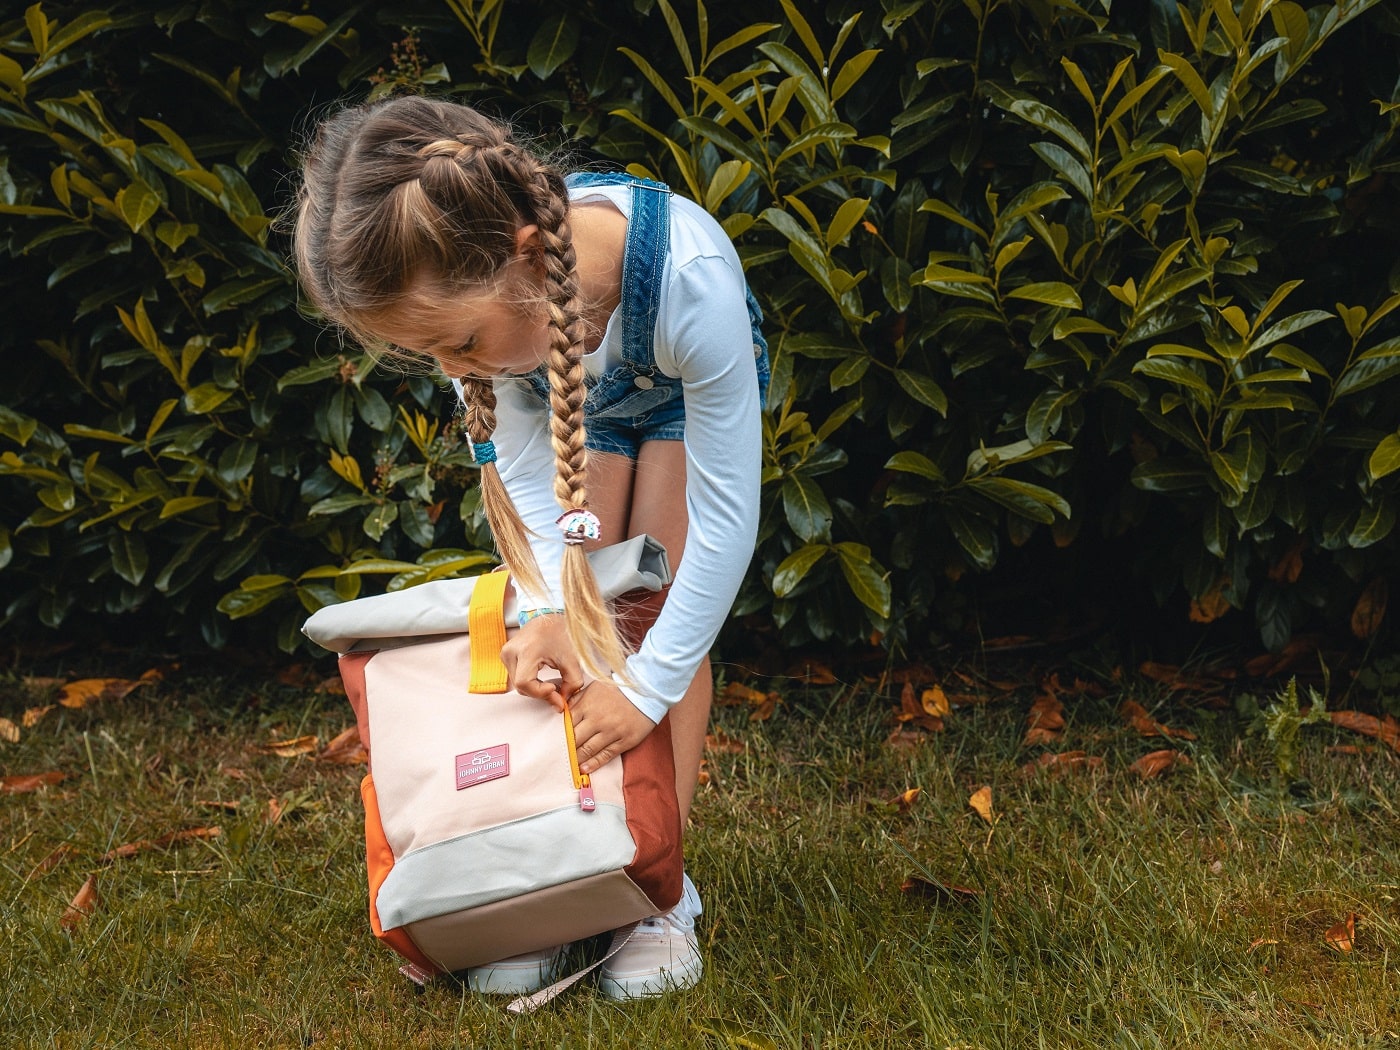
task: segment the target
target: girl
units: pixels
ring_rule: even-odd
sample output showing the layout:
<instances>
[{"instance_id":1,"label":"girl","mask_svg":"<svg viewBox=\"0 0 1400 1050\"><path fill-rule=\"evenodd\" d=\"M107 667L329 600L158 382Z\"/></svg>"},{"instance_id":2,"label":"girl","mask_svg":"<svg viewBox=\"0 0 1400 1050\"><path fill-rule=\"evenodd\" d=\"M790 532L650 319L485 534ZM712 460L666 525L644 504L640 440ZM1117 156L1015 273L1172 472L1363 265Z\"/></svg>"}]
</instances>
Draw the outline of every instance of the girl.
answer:
<instances>
[{"instance_id":1,"label":"girl","mask_svg":"<svg viewBox=\"0 0 1400 1050\"><path fill-rule=\"evenodd\" d=\"M769 373L766 347L735 249L711 215L657 183L610 174L564 177L516 143L509 128L457 103L404 96L344 110L321 125L305 159L294 232L294 254L302 284L316 308L367 347L430 359L456 387L481 473L483 500L494 537L524 599L521 627L502 653L515 690L573 710L582 771L590 774L642 741L665 716L671 727L682 828L696 787L713 688L708 655L747 568L756 537L761 447L760 404ZM599 987L614 998L634 998L696 983L703 969L693 928L701 902L688 876L680 905L646 923L604 967ZM668 548L676 577L670 589L619 612L639 644L629 656L587 567L585 550L642 533L652 534ZM558 948L472 970L467 979L479 991L532 992L550 979L563 952ZM559 671L557 683L539 679L546 667Z\"/></svg>"}]
</instances>

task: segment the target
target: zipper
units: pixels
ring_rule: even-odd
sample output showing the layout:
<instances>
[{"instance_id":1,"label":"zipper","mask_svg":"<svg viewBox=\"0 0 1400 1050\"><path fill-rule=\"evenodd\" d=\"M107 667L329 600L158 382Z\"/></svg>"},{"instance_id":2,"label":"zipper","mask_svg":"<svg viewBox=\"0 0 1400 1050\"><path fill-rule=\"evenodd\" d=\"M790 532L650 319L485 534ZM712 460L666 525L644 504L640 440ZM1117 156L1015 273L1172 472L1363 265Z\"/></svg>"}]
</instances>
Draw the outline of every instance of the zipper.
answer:
<instances>
[{"instance_id":1,"label":"zipper","mask_svg":"<svg viewBox=\"0 0 1400 1050\"><path fill-rule=\"evenodd\" d=\"M571 712L566 704L563 714L565 736L573 783L579 794L579 805L581 810L590 814L596 810L596 801L589 776L581 772L578 759L574 728Z\"/></svg>"}]
</instances>

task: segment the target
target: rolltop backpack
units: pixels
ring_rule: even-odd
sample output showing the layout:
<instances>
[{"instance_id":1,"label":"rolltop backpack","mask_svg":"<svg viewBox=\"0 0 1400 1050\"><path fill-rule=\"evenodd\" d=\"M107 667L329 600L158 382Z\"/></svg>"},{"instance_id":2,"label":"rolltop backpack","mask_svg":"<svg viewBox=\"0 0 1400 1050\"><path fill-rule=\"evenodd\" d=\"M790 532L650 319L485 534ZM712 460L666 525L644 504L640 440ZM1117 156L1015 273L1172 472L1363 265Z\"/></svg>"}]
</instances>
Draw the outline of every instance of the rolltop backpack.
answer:
<instances>
[{"instance_id":1,"label":"rolltop backpack","mask_svg":"<svg viewBox=\"0 0 1400 1050\"><path fill-rule=\"evenodd\" d=\"M588 777L579 773L571 716L540 700L509 690L500 651L518 622L515 595L505 572L441 581L324 608L309 618L303 633L339 655L339 670L370 763L363 784L371 928L376 937L408 961L402 971L417 981L622 928L673 907L682 895L682 858L669 723L664 719L642 743ZM671 579L663 547L643 535L589 555L605 599L639 588L658 590Z\"/></svg>"}]
</instances>

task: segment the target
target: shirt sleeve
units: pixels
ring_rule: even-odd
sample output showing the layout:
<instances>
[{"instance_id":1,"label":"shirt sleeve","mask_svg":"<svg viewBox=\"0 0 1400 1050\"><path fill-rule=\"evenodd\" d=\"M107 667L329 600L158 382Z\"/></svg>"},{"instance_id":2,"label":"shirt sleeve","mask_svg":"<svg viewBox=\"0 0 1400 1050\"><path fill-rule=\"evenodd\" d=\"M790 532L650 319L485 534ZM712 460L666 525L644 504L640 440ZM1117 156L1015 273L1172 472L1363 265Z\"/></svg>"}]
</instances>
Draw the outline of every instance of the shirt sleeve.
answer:
<instances>
[{"instance_id":1,"label":"shirt sleeve","mask_svg":"<svg viewBox=\"0 0 1400 1050\"><path fill-rule=\"evenodd\" d=\"M655 362L667 374L681 378L685 409L686 503L688 530L684 555L658 619L626 666L632 686L617 683L629 700L655 722L683 696L729 614L752 557L757 533L761 461L761 422L754 348L741 271L724 256L705 254L689 260L673 269L659 320Z\"/></svg>"}]
</instances>

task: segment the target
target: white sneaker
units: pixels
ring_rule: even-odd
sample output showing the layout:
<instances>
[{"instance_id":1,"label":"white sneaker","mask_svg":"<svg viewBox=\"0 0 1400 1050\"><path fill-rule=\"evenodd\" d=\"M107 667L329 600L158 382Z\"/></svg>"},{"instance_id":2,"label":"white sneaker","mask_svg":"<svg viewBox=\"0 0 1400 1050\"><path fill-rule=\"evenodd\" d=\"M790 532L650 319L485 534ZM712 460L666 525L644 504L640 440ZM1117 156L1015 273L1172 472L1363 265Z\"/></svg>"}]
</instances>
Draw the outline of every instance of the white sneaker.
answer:
<instances>
[{"instance_id":1,"label":"white sneaker","mask_svg":"<svg viewBox=\"0 0 1400 1050\"><path fill-rule=\"evenodd\" d=\"M481 993L519 995L532 993L552 983L559 975L564 959L564 947L560 946L525 953L483 966L469 968L465 974L466 983L474 991Z\"/></svg>"},{"instance_id":2,"label":"white sneaker","mask_svg":"<svg viewBox=\"0 0 1400 1050\"><path fill-rule=\"evenodd\" d=\"M698 893L687 874L682 899L670 912L643 920L622 949L603 965L598 986L603 995L613 999L622 1000L658 996L668 991L688 988L698 983L704 969L695 932L695 920L703 911Z\"/></svg>"}]
</instances>

